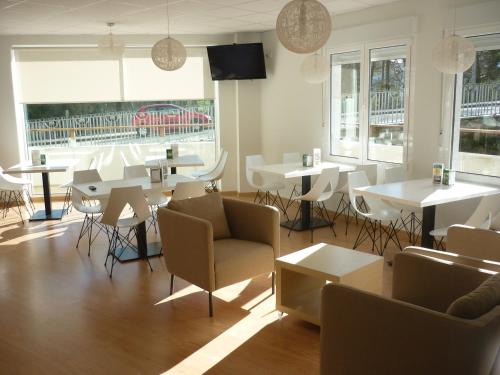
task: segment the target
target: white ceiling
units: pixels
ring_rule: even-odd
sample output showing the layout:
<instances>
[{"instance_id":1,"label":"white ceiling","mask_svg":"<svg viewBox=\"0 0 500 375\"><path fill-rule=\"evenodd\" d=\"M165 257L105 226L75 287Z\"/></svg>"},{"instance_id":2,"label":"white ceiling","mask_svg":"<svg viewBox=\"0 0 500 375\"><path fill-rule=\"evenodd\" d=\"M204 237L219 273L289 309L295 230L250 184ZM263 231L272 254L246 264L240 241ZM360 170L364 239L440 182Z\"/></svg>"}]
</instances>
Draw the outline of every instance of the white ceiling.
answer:
<instances>
[{"instance_id":1,"label":"white ceiling","mask_svg":"<svg viewBox=\"0 0 500 375\"><path fill-rule=\"evenodd\" d=\"M116 22L113 32L117 34L166 34L166 0L4 0L0 0L0 34L103 34L107 31L106 22ZM278 13L289 0L170 0L169 5L172 34L213 34L252 31L263 31L273 29ZM332 14L345 13L391 2L396 0L321 0Z\"/></svg>"}]
</instances>

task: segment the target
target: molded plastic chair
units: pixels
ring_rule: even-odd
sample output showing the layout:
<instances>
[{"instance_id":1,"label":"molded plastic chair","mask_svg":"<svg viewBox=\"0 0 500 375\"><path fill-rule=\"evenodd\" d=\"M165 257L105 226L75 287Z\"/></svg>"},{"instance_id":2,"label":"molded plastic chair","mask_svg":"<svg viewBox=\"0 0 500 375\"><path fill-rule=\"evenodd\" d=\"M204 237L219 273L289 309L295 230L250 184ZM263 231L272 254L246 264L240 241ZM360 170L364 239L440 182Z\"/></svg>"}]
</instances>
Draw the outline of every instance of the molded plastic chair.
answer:
<instances>
[{"instance_id":1,"label":"molded plastic chair","mask_svg":"<svg viewBox=\"0 0 500 375\"><path fill-rule=\"evenodd\" d=\"M217 181L221 180L224 174L225 168L227 162L228 156L228 151L223 151L220 158L219 163L210 171L206 174L198 176L198 180L202 180L206 184L206 191L218 191L217 185Z\"/></svg>"},{"instance_id":2,"label":"molded plastic chair","mask_svg":"<svg viewBox=\"0 0 500 375\"><path fill-rule=\"evenodd\" d=\"M280 190L285 188L285 184L282 178L268 174L255 172L249 168L256 166L262 166L267 164L261 154L257 154L255 155L250 155L246 156L246 178L249 185L257 190L254 200L254 204L258 199L258 203L263 203L267 205L274 205L282 211L288 221L287 207L285 206L279 193ZM260 178L260 183L255 180L257 176ZM276 193L273 198L271 193ZM264 196L260 196L262 192Z\"/></svg>"},{"instance_id":3,"label":"molded plastic chair","mask_svg":"<svg viewBox=\"0 0 500 375\"><path fill-rule=\"evenodd\" d=\"M111 256L111 267L109 277L112 278L113 269L121 254L128 248L138 252L137 247L132 244L129 237L130 232L133 231L137 239L137 226L151 217L151 213L141 186L131 186L133 187L112 188L107 205L101 218L101 224L107 226L107 230L109 241L109 246L105 264L107 267L107 261ZM124 218L121 216L127 204L131 207L133 212L132 215ZM126 236L122 235L119 231L124 228L128 229ZM148 258L145 257L151 271L153 270ZM112 230L109 234L109 226Z\"/></svg>"},{"instance_id":4,"label":"molded plastic chair","mask_svg":"<svg viewBox=\"0 0 500 375\"><path fill-rule=\"evenodd\" d=\"M367 177L365 171L357 171L348 173L349 196L352 206L359 216L364 218L363 224L359 232L353 247L354 250L369 237L372 241L372 252L376 249L379 255L383 255L390 239L402 250L397 234L397 230L396 226L397 222L401 217L400 211L394 208L380 199L364 197L367 206L368 212L361 210L356 199L358 195L353 189L359 187L370 186L370 182ZM388 228L384 227L383 223L388 224ZM382 238L386 236L385 240Z\"/></svg>"},{"instance_id":5,"label":"molded plastic chair","mask_svg":"<svg viewBox=\"0 0 500 375\"><path fill-rule=\"evenodd\" d=\"M418 236L421 230L422 222L420 218L422 215L422 209L392 202L387 202L396 208L400 209L404 212L406 216L402 217L401 224L408 236L410 242L414 245L416 244ZM385 168L384 173L384 184L406 181L406 169L402 166Z\"/></svg>"},{"instance_id":6,"label":"molded plastic chair","mask_svg":"<svg viewBox=\"0 0 500 375\"><path fill-rule=\"evenodd\" d=\"M221 161L225 151L221 148L220 153L219 151L219 156L216 162L213 166L212 168L204 169L197 170L191 173L191 177L196 178L197 178L201 176L206 175L210 173L219 165Z\"/></svg>"},{"instance_id":7,"label":"molded plastic chair","mask_svg":"<svg viewBox=\"0 0 500 375\"><path fill-rule=\"evenodd\" d=\"M334 218L334 221L339 215L344 214L346 217L346 228L345 233L347 236L348 227L350 219L351 213L356 219L356 224L358 217L357 211L353 209L350 198L349 200L349 189L348 182L347 173L340 173L338 187L335 193L341 194ZM357 165L354 171L364 171L370 184L367 185L375 185L377 182L377 164L367 164L365 165ZM364 205L363 201L359 204Z\"/></svg>"},{"instance_id":8,"label":"molded plastic chair","mask_svg":"<svg viewBox=\"0 0 500 375\"><path fill-rule=\"evenodd\" d=\"M339 176L339 167L323 169L320 175L308 193L291 199L305 201L311 202L311 216L313 217L315 205L320 217L327 221L335 237L334 223L330 218L324 202L332 197L338 184ZM292 230L297 222L298 216L301 211L299 208L293 222L292 226L289 231L288 236L290 236ZM313 234L314 228L311 228L311 242L313 242Z\"/></svg>"},{"instance_id":9,"label":"molded plastic chair","mask_svg":"<svg viewBox=\"0 0 500 375\"><path fill-rule=\"evenodd\" d=\"M3 218L5 218L7 214L11 204L15 203L19 215L23 224L24 220L22 215L21 206L24 206L29 215L35 212L35 208L29 192L26 187L31 185L31 181L23 178L16 177L3 173L3 170L0 166L0 197L3 203L2 212L3 210ZM29 208L31 208L31 213Z\"/></svg>"},{"instance_id":10,"label":"molded plastic chair","mask_svg":"<svg viewBox=\"0 0 500 375\"><path fill-rule=\"evenodd\" d=\"M60 188L66 190L64 199L63 204L63 215L64 213L68 214L72 209L71 199L73 182L72 180L62 185L60 185ZM87 169L96 169L96 158L92 157L90 161Z\"/></svg>"},{"instance_id":11,"label":"molded plastic chair","mask_svg":"<svg viewBox=\"0 0 500 375\"><path fill-rule=\"evenodd\" d=\"M171 200L180 200L198 197L205 195L206 193L203 181L193 180L195 181L179 182L176 184L174 192L173 192Z\"/></svg>"},{"instance_id":12,"label":"molded plastic chair","mask_svg":"<svg viewBox=\"0 0 500 375\"><path fill-rule=\"evenodd\" d=\"M482 229L490 229L492 217L496 215L500 210L500 193L495 195L487 196L483 197L474 211L467 221L464 224L465 226L474 227ZM429 233L434 237L439 237L440 239L437 243L437 248L442 248L443 242L446 238L449 227L442 228L436 228Z\"/></svg>"},{"instance_id":13,"label":"molded plastic chair","mask_svg":"<svg viewBox=\"0 0 500 375\"><path fill-rule=\"evenodd\" d=\"M74 209L79 212L85 214L76 246L77 249L81 240L87 233L88 237L88 256L90 256L90 252L91 246L95 239L102 229L102 226L99 225L98 219L104 211L106 203L105 201L99 201L95 203L90 202L84 198L84 197L78 190L72 190L71 195L71 204ZM93 183L102 181L101 177L96 169L89 169L91 170L75 171L73 173L73 184L77 185L80 184L87 184L91 185ZM93 227L96 226L100 229L93 237Z\"/></svg>"}]
</instances>

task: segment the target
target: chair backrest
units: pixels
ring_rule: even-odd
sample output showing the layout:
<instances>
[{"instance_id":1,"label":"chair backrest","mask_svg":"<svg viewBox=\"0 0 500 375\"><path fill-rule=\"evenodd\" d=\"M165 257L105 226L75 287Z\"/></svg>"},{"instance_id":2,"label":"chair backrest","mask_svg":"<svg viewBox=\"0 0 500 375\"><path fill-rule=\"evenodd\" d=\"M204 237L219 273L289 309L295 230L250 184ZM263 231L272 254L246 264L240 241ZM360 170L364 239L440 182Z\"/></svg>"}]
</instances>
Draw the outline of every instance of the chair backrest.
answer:
<instances>
[{"instance_id":1,"label":"chair backrest","mask_svg":"<svg viewBox=\"0 0 500 375\"><path fill-rule=\"evenodd\" d=\"M149 208L143 191L141 186L131 186L133 187L112 188L107 204L101 219L101 223L115 227L120 216L127 204L132 208L134 215L138 220L139 222L143 222L151 216Z\"/></svg>"},{"instance_id":2,"label":"chair backrest","mask_svg":"<svg viewBox=\"0 0 500 375\"><path fill-rule=\"evenodd\" d=\"M258 189L260 187L254 182L254 178L255 172L251 171L249 167L257 166L261 166L266 164L265 160L261 154L256 154L258 155L247 155L245 161L246 159L246 178L249 185L253 187Z\"/></svg>"},{"instance_id":3,"label":"chair backrest","mask_svg":"<svg viewBox=\"0 0 500 375\"><path fill-rule=\"evenodd\" d=\"M144 177L149 177L146 167L143 165L133 165L131 166L124 166L123 180L124 179L128 179Z\"/></svg>"},{"instance_id":4,"label":"chair backrest","mask_svg":"<svg viewBox=\"0 0 500 375\"><path fill-rule=\"evenodd\" d=\"M175 189L172 195L172 200L179 200L199 197L205 195L206 193L204 186L204 181L189 181L185 182L178 182L175 187Z\"/></svg>"},{"instance_id":5,"label":"chair backrest","mask_svg":"<svg viewBox=\"0 0 500 375\"><path fill-rule=\"evenodd\" d=\"M500 208L500 194L495 194L497 195L485 196L482 198L475 210L466 222L465 225L484 229L489 229L491 225L491 218L499 212Z\"/></svg>"},{"instance_id":6,"label":"chair backrest","mask_svg":"<svg viewBox=\"0 0 500 375\"><path fill-rule=\"evenodd\" d=\"M96 169L91 169L87 170L73 171L73 184L77 185L82 184L89 184L102 181L102 179L99 173ZM72 189L71 195L71 199L73 204L81 204L83 199L83 195L78 191L76 189Z\"/></svg>"},{"instance_id":7,"label":"chair backrest","mask_svg":"<svg viewBox=\"0 0 500 375\"><path fill-rule=\"evenodd\" d=\"M365 172L361 170L362 171L357 171L348 173L349 199L350 197L351 204L356 211L363 216L366 214L358 208L356 199L358 195L353 190L354 188L372 185L369 180ZM383 202L379 199L366 197L362 197L368 206L370 212L377 211L386 207Z\"/></svg>"},{"instance_id":8,"label":"chair backrest","mask_svg":"<svg viewBox=\"0 0 500 375\"><path fill-rule=\"evenodd\" d=\"M296 152L291 152L293 153L283 153L283 158L282 160L284 164L297 163L301 163L302 161L302 156L300 153Z\"/></svg>"},{"instance_id":9,"label":"chair backrest","mask_svg":"<svg viewBox=\"0 0 500 375\"><path fill-rule=\"evenodd\" d=\"M329 197L324 197L327 199L333 195L336 189L338 183L339 177L339 167L332 168L326 168L322 170L320 175L308 193L304 195L304 198L308 200L314 201L318 200L322 193L326 192L326 190L329 194ZM329 187L328 192L327 190L328 186Z\"/></svg>"},{"instance_id":10,"label":"chair backrest","mask_svg":"<svg viewBox=\"0 0 500 375\"><path fill-rule=\"evenodd\" d=\"M207 180L213 181L221 179L224 175L225 167L227 163L228 156L228 152L227 151L223 151L219 160L214 169L208 173L204 175L204 179Z\"/></svg>"},{"instance_id":11,"label":"chair backrest","mask_svg":"<svg viewBox=\"0 0 500 375\"><path fill-rule=\"evenodd\" d=\"M377 164L367 164L363 165L357 165L356 167L356 171L364 171L369 183L368 185L375 185L377 182Z\"/></svg>"},{"instance_id":12,"label":"chair backrest","mask_svg":"<svg viewBox=\"0 0 500 375\"><path fill-rule=\"evenodd\" d=\"M406 179L406 171L404 167L402 166L397 166L395 167L390 167L385 169L384 172L384 183L389 183L405 181Z\"/></svg>"}]
</instances>

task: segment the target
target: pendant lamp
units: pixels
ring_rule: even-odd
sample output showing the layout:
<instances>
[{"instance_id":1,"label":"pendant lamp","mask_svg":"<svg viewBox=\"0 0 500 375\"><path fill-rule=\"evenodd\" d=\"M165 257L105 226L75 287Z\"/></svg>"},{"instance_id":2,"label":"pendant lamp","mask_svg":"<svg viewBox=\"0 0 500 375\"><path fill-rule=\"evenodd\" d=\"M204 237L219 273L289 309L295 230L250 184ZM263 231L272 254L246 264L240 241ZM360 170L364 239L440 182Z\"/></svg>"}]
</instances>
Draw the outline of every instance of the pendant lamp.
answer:
<instances>
[{"instance_id":1,"label":"pendant lamp","mask_svg":"<svg viewBox=\"0 0 500 375\"><path fill-rule=\"evenodd\" d=\"M123 55L124 49L124 43L118 39L112 34L112 30L114 23L110 22L106 24L109 28L109 33L101 38L98 42L98 47L101 53L113 57L119 57Z\"/></svg>"}]
</instances>

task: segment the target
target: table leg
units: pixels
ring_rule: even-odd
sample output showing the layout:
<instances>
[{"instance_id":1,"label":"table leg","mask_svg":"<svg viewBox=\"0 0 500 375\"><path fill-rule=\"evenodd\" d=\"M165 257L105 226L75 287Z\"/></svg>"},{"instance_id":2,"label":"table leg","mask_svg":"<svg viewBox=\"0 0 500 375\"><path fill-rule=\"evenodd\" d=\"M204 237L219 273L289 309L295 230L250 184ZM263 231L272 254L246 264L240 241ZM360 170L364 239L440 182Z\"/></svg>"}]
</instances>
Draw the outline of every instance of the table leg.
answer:
<instances>
[{"instance_id":1,"label":"table leg","mask_svg":"<svg viewBox=\"0 0 500 375\"><path fill-rule=\"evenodd\" d=\"M161 243L157 242L153 243L147 243L147 236L146 221L137 225L136 230L137 235L136 236L137 245L138 253L131 248L126 248L122 250L117 248L116 254L121 254L118 256L118 260L123 263L124 262L139 260L144 259L147 257L151 257L160 256L161 252Z\"/></svg>"},{"instance_id":2,"label":"table leg","mask_svg":"<svg viewBox=\"0 0 500 375\"><path fill-rule=\"evenodd\" d=\"M171 167L171 174L176 174L177 172L177 168L175 167Z\"/></svg>"},{"instance_id":3,"label":"table leg","mask_svg":"<svg viewBox=\"0 0 500 375\"><path fill-rule=\"evenodd\" d=\"M432 249L433 247L433 236L430 235L430 232L434 229L435 225L435 212L436 206L429 206L423 208L422 231L421 246Z\"/></svg>"},{"instance_id":4,"label":"table leg","mask_svg":"<svg viewBox=\"0 0 500 375\"><path fill-rule=\"evenodd\" d=\"M64 210L56 209L58 210L52 210L51 201L51 195L50 184L49 173L45 172L42 175L42 180L44 200L44 210L37 211L30 219L30 221L60 220L64 214Z\"/></svg>"}]
</instances>

